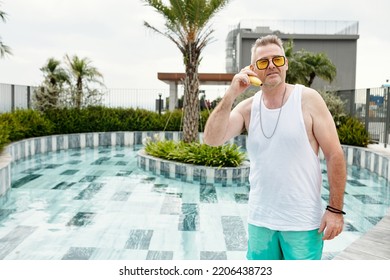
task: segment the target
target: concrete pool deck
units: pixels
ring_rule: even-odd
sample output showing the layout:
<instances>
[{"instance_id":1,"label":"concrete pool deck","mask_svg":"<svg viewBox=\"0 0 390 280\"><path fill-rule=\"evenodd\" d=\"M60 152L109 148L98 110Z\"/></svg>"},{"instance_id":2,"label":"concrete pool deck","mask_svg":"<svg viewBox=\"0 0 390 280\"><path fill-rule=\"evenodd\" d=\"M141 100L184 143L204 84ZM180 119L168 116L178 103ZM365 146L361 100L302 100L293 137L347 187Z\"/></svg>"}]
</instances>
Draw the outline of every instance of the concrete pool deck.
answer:
<instances>
[{"instance_id":1,"label":"concrete pool deck","mask_svg":"<svg viewBox=\"0 0 390 280\"><path fill-rule=\"evenodd\" d=\"M380 222L367 232L361 237L346 248L346 249L336 256L335 256L333 260L389 260L390 258L390 210L386 216L382 218Z\"/></svg>"},{"instance_id":2,"label":"concrete pool deck","mask_svg":"<svg viewBox=\"0 0 390 280\"><path fill-rule=\"evenodd\" d=\"M390 259L390 209L386 216L382 218L380 222L367 232L361 237L350 245L343 251L333 258L336 260L386 260ZM386 148L382 145L369 145L368 148L380 154L390 157L390 148L386 147Z\"/></svg>"}]
</instances>

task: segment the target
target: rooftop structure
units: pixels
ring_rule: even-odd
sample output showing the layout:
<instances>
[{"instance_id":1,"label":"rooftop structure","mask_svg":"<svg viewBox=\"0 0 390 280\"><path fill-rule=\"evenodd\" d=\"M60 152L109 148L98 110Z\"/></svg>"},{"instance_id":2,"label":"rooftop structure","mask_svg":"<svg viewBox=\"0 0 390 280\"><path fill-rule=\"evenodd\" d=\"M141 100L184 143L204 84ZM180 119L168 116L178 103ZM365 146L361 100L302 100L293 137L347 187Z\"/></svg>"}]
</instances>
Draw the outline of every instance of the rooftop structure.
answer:
<instances>
[{"instance_id":1,"label":"rooftop structure","mask_svg":"<svg viewBox=\"0 0 390 280\"><path fill-rule=\"evenodd\" d=\"M251 52L251 47L257 38L270 34L275 34L284 41L293 40L294 44L294 52L303 49L314 53L323 52L326 54L337 68L337 75L335 81L330 85L318 78L313 82L313 87L319 89L325 87L329 87L336 90L352 89L355 88L356 78L356 62L358 31L358 21L318 21L296 20L243 20L227 34L226 43L226 73L237 73L238 70L250 64Z\"/></svg>"}]
</instances>

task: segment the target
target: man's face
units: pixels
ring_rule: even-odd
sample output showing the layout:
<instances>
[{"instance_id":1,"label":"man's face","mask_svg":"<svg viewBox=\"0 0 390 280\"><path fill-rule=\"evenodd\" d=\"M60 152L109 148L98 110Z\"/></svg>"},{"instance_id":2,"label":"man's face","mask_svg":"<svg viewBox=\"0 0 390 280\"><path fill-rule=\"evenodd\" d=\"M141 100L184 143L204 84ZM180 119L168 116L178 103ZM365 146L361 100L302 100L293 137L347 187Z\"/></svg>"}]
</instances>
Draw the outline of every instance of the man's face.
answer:
<instances>
[{"instance_id":1,"label":"man's face","mask_svg":"<svg viewBox=\"0 0 390 280\"><path fill-rule=\"evenodd\" d=\"M257 74L262 82L264 86L276 86L281 83L285 81L286 76L286 72L288 68L288 62L282 49L278 46L274 44L270 44L265 46L261 46L256 49L255 56L255 61L261 59L268 60L268 65L265 69L259 70L255 62L254 70ZM281 56L284 57L284 65L278 67L274 64L278 64L278 62L283 61L283 58L276 58ZM274 57L275 62L272 61Z\"/></svg>"}]
</instances>

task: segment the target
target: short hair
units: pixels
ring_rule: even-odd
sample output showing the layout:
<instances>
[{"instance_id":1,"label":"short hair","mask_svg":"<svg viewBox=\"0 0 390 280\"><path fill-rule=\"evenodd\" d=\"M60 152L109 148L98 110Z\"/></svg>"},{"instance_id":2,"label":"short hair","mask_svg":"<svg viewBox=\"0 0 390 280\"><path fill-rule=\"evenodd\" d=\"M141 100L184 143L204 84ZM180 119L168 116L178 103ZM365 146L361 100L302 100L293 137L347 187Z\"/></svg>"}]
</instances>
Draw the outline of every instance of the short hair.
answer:
<instances>
[{"instance_id":1,"label":"short hair","mask_svg":"<svg viewBox=\"0 0 390 280\"><path fill-rule=\"evenodd\" d=\"M265 46L270 44L274 44L280 47L284 54L284 52L283 43L281 39L275 35L266 35L266 36L259 38L256 41L252 46L251 51L251 62L252 64L256 62L254 61L255 57L255 53L257 48L261 46Z\"/></svg>"}]
</instances>

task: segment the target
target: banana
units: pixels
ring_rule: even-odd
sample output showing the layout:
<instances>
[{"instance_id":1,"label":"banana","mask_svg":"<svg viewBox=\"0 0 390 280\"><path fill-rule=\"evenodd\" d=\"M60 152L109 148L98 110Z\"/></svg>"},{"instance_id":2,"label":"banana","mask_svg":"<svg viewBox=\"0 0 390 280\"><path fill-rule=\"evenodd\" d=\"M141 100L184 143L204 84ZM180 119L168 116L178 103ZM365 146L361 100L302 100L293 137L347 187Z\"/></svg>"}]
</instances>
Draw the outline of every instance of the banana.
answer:
<instances>
[{"instance_id":1,"label":"banana","mask_svg":"<svg viewBox=\"0 0 390 280\"><path fill-rule=\"evenodd\" d=\"M261 80L258 78L254 76L249 76L249 78L251 85L256 86L261 86L262 84ZM243 69L250 69L250 66L247 66Z\"/></svg>"},{"instance_id":2,"label":"banana","mask_svg":"<svg viewBox=\"0 0 390 280\"><path fill-rule=\"evenodd\" d=\"M258 78L254 76L249 76L249 78L251 85L256 86L261 86L262 84L261 80Z\"/></svg>"}]
</instances>

